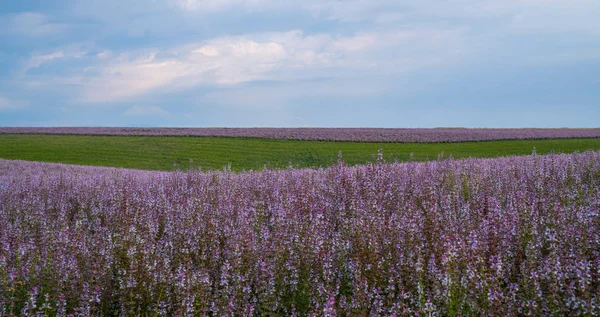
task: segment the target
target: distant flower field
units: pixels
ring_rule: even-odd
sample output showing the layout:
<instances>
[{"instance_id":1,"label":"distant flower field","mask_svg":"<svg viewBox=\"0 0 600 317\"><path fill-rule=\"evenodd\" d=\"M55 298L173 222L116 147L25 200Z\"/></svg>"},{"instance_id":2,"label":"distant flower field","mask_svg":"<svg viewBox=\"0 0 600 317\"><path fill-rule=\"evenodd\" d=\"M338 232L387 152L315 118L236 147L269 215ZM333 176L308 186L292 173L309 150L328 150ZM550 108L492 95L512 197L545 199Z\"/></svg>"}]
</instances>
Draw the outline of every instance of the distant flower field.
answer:
<instances>
[{"instance_id":1,"label":"distant flower field","mask_svg":"<svg viewBox=\"0 0 600 317\"><path fill-rule=\"evenodd\" d=\"M76 127L44 128L0 128L0 133L23 134L65 134L88 135L144 135L167 136L198 136L233 137L309 140L344 141L373 142L449 142L501 140L538 139L561 138L600 138L600 128L588 129L475 129L453 128L418 129L396 128L98 128Z\"/></svg>"},{"instance_id":2,"label":"distant flower field","mask_svg":"<svg viewBox=\"0 0 600 317\"><path fill-rule=\"evenodd\" d=\"M600 151L579 154L435 161L426 163L380 163L351 167L341 164L321 170L268 170L238 174L227 172L151 172L0 160L0 315L78 315L319 316L529 316L600 315Z\"/></svg>"}]
</instances>

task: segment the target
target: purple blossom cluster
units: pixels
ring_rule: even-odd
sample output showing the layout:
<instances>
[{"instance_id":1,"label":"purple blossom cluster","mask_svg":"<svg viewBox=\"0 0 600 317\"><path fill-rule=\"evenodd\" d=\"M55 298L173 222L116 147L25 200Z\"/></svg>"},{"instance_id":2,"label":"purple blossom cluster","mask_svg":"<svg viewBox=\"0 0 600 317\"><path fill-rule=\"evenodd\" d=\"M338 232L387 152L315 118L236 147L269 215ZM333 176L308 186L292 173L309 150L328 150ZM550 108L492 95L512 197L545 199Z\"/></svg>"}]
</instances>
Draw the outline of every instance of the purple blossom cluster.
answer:
<instances>
[{"instance_id":1,"label":"purple blossom cluster","mask_svg":"<svg viewBox=\"0 0 600 317\"><path fill-rule=\"evenodd\" d=\"M237 174L229 172L150 172L0 160L0 315L67 315L290 316L595 316L600 314L600 151L579 154L436 161L425 163L376 163L352 168L341 163L321 170L268 170Z\"/></svg>"},{"instance_id":2,"label":"purple blossom cluster","mask_svg":"<svg viewBox=\"0 0 600 317\"><path fill-rule=\"evenodd\" d=\"M85 135L133 135L156 136L194 136L217 137L236 137L282 139L336 141L381 142L451 142L497 140L541 139L560 138L600 138L600 128L586 129L536 129L532 128L516 129L477 129L455 128L439 128L429 129L417 128L413 129L407 128L122 128L110 127L102 128L80 127L33 127L5 128L0 127L0 134L62 134Z\"/></svg>"}]
</instances>

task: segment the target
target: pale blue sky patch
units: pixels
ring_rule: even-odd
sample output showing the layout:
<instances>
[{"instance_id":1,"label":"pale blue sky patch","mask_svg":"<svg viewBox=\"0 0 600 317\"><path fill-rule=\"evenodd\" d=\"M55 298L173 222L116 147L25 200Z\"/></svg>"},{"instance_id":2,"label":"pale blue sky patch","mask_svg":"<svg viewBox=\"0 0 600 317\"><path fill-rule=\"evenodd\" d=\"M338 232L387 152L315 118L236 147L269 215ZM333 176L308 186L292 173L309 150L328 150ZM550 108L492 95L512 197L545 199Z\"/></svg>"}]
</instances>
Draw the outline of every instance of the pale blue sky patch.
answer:
<instances>
[{"instance_id":1,"label":"pale blue sky patch","mask_svg":"<svg viewBox=\"0 0 600 317\"><path fill-rule=\"evenodd\" d=\"M424 127L447 126L486 127L597 127L600 114L600 18L600 2L593 0L466 0L428 1L350 0L346 1L186 0L138 0L3 1L0 5L0 126L241 126Z\"/></svg>"}]
</instances>

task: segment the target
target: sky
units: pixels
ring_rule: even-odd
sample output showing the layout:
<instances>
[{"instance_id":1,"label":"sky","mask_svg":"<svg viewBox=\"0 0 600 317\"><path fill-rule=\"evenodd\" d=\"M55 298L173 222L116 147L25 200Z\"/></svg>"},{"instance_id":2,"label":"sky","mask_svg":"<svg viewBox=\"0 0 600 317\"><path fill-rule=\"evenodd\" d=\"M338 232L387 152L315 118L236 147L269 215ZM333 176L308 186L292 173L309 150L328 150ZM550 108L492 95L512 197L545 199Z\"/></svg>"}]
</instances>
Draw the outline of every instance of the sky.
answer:
<instances>
[{"instance_id":1,"label":"sky","mask_svg":"<svg viewBox=\"0 0 600 317\"><path fill-rule=\"evenodd\" d=\"M125 126L174 127L565 127L600 127L600 0L347 0L343 1L289 0L21 0L0 2L0 126Z\"/></svg>"}]
</instances>

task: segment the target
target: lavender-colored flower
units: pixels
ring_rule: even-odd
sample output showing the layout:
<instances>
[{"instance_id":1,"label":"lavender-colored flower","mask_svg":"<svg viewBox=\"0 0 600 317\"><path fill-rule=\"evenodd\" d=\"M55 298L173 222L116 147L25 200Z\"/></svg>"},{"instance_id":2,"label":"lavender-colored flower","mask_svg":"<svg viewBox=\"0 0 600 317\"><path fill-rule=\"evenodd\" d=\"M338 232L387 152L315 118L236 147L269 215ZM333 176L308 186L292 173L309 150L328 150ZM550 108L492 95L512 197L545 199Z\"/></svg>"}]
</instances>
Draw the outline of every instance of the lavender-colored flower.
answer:
<instances>
[{"instance_id":1,"label":"lavender-colored flower","mask_svg":"<svg viewBox=\"0 0 600 317\"><path fill-rule=\"evenodd\" d=\"M600 151L566 155L541 155L492 159L441 160L425 163L377 163L352 167L339 163L327 169L268 170L244 173L220 172L157 172L0 160L0 312L5 315L34 315L41 312L51 315L185 315L254 316L259 315L344 316L583 315L600 315Z\"/></svg>"},{"instance_id":2,"label":"lavender-colored flower","mask_svg":"<svg viewBox=\"0 0 600 317\"><path fill-rule=\"evenodd\" d=\"M384 142L453 142L470 141L520 139L578 138L595 138L600 137L600 128L580 129L541 129L537 128L503 129L481 128L477 129L457 128L435 128L431 129L417 128L129 128L107 127L103 128L81 127L0 127L0 134L61 134L84 135L133 135L156 136L192 136L215 137L242 137L276 139L316 140L335 141Z\"/></svg>"}]
</instances>

